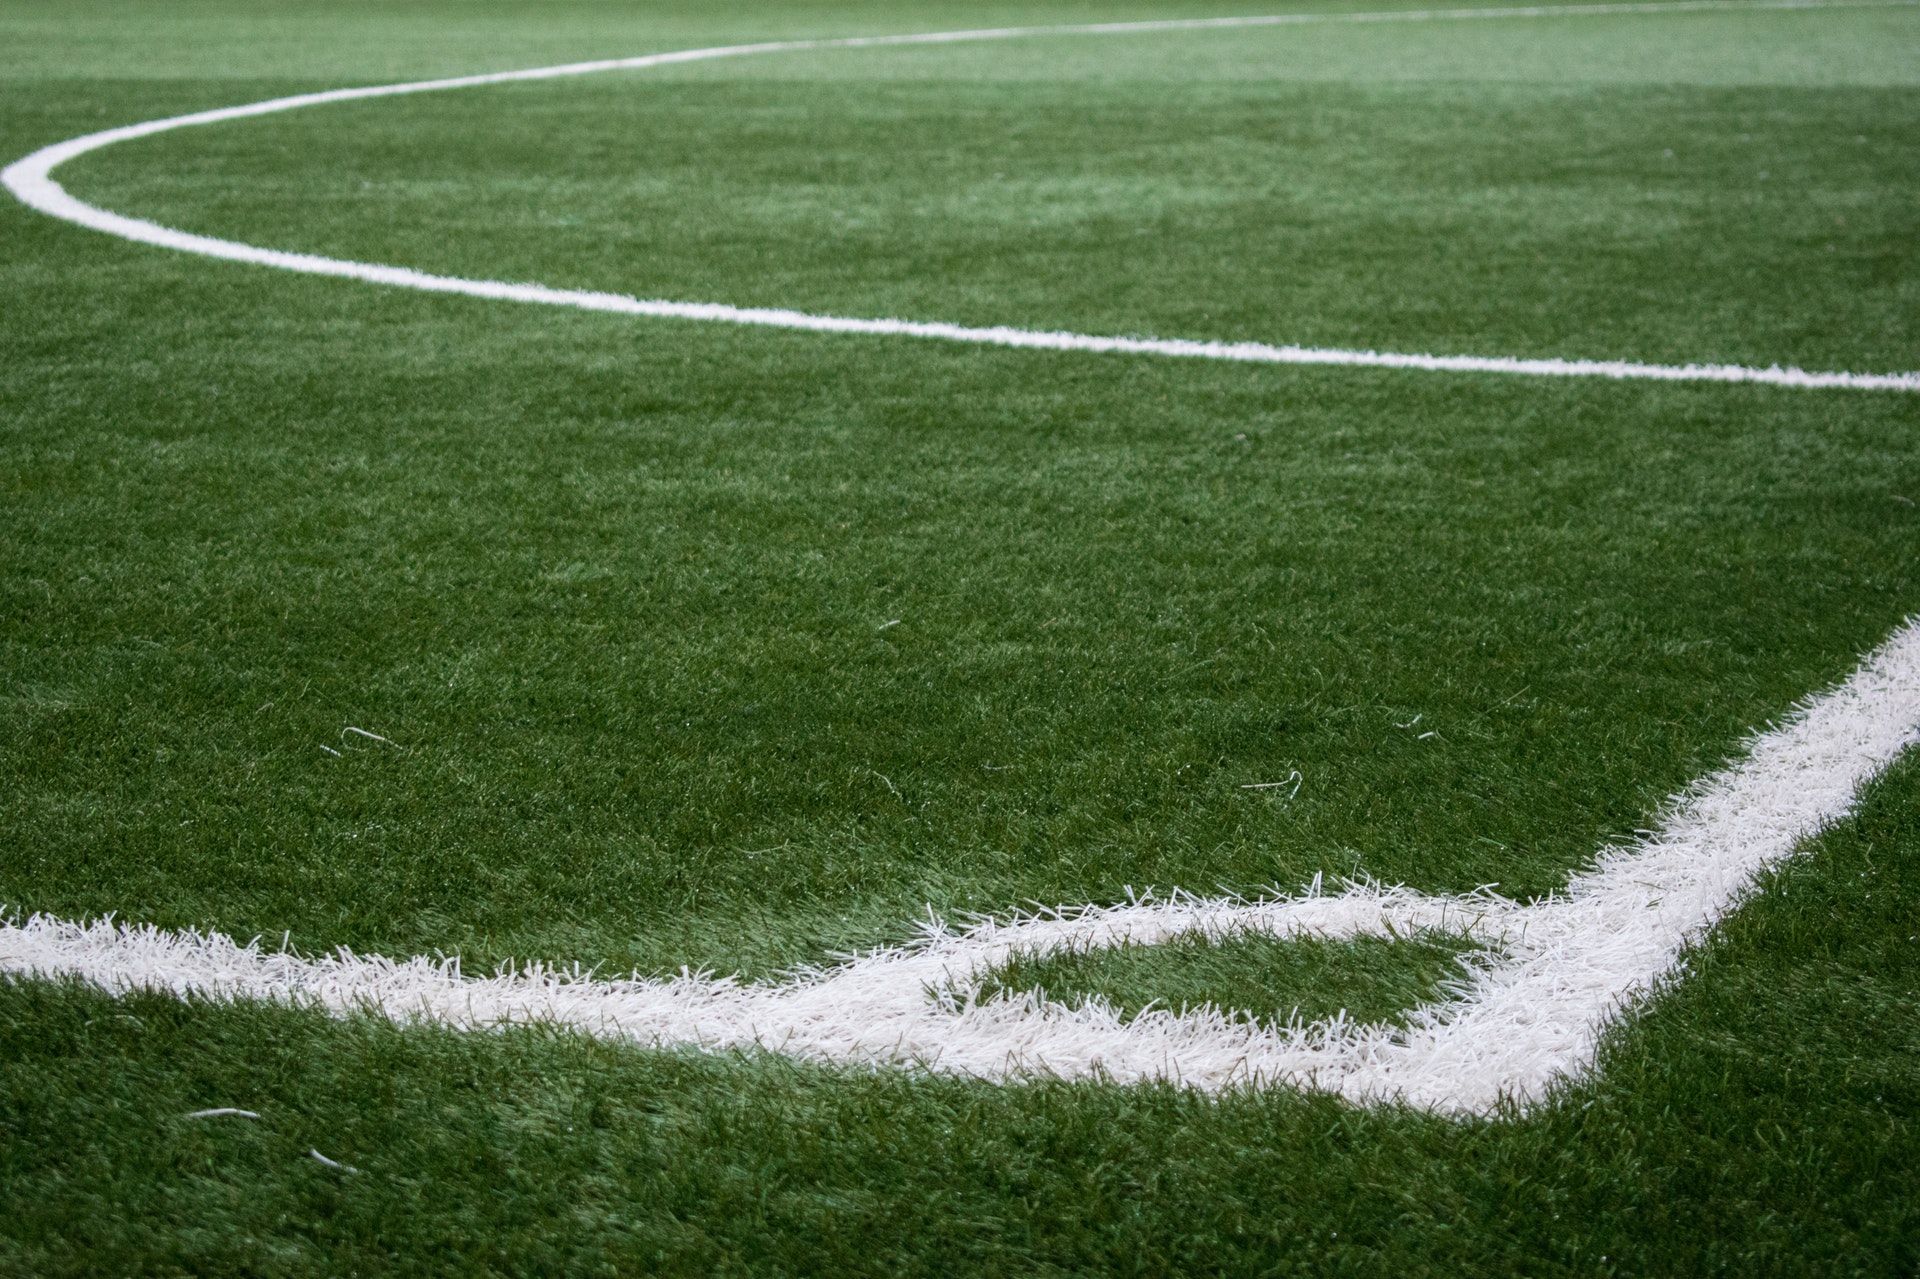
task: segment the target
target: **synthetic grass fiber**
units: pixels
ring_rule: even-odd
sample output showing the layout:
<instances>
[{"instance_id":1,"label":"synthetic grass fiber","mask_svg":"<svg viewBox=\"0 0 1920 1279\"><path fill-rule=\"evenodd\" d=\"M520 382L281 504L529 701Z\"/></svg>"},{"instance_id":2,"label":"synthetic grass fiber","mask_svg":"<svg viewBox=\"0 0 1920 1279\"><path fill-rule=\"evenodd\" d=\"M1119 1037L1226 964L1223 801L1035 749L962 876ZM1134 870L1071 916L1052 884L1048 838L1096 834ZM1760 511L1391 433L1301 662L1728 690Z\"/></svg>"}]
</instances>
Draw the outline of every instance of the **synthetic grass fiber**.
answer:
<instances>
[{"instance_id":1,"label":"synthetic grass fiber","mask_svg":"<svg viewBox=\"0 0 1920 1279\"><path fill-rule=\"evenodd\" d=\"M458 952L474 971L507 959L760 977L907 936L919 915L1121 900L1144 888L1250 892L1350 874L1436 891L1549 892L1803 696L1841 677L1916 606L1917 405L1911 396L1286 369L967 349L549 313L307 280L115 243L10 206L0 209L0 680L0 899L15 909L264 935L305 951ZM498 279L850 314L1381 349L1889 370L1915 368L1916 12L1867 8L1296 29L811 54L326 108L126 143L61 171L74 193L122 212L246 242ZM1913 1034L1888 976L1854 1023L1753 976L1814 972L1866 988L1903 962L1781 926L1749 932L1738 962L1699 963L1555 1108L1517 1125L1457 1125L1270 1094L1209 1103L1154 1089L975 1086L647 1054L522 1032L467 1040L259 1008L125 1006L166 1025L124 1087L171 1098L202 1034L210 1069L244 1070L274 1043L311 1045L322 1130L391 1123L406 1089L596 1073L701 1125L760 1133L677 1147L685 1184L776 1185L774 1131L808 1132L793 1215L669 1214L693 1233L605 1236L638 1192L617 1145L533 1160L534 1182L607 1158L603 1217L539 1204L433 1235L347 1210L328 1235L263 1172L272 1141L206 1178L163 1162L108 1191L55 1166L41 1114L104 1114L70 1027L121 1015L95 995L30 982L11 988L5 1193L17 1268L585 1266L592 1256L693 1269L1564 1267L1897 1269L1912 1231L1891 1205L1914 1167L1901 1108L1832 1080L1900 1077ZM1189 15L1177 6L703 8L14 6L0 16L0 142L7 157L108 125L321 88L765 38ZM1119 1001L1192 997L1267 1018L1322 1004L1296 985L1183 987L1179 949L1140 962ZM977 1187L1052 1112L1079 1138L1019 1214ZM492 1102L425 1101L473 1117L465 1156L418 1154L409 1184L450 1186L521 1148ZM60 1139L102 1176L151 1125L151 1098ZM1405 960L1338 951L1368 1015L1405 1011ZM1782 1034L1828 1091L1727 1060ZM230 1204L170 1216L224 1178L263 1179L261 1225ZM1306 1227L1349 1211L1373 1222L1338 1260ZM964 1111L985 1163L947 1162L933 1133ZM1322 1160L1314 1127L1371 1134L1358 1163ZM1199 1202L1264 1224L1237 1244L1194 1223ZM1502 1180L1573 1190L1580 1226L1549 1230L1551 1195ZM1610 1098L1593 1146L1568 1141L1594 1097ZM1276 1190L1231 1189L1256 1148ZM1749 1176L1705 1172L1712 1132ZM1909 847L1905 818L1885 818L1877 849ZM1647 1231L1683 1200L1685 1228Z\"/></svg>"},{"instance_id":2,"label":"synthetic grass fiber","mask_svg":"<svg viewBox=\"0 0 1920 1279\"><path fill-rule=\"evenodd\" d=\"M1128 943L1103 947L1064 948L1044 953L1023 952L990 970L976 997L990 998L1001 992L1038 991L1063 1002L1102 999L1131 1019L1157 1005L1180 1011L1205 1006L1250 1011L1267 1021L1317 1021L1338 1017L1361 1022L1391 1021L1399 1011L1439 999L1445 980L1460 977L1457 956L1473 947L1462 938L1423 936L1399 939L1360 938L1339 942L1245 932L1220 936L1190 935L1155 945Z\"/></svg>"},{"instance_id":3,"label":"synthetic grass fiber","mask_svg":"<svg viewBox=\"0 0 1920 1279\"><path fill-rule=\"evenodd\" d=\"M1886 1275L1919 1265L1920 953L1912 940L1920 777L1910 765L1879 786L1861 819L1826 837L1695 955L1682 986L1616 1037L1596 1075L1527 1118L1453 1121L1278 1092L1209 1099L1171 1087L995 1086L903 1072L823 1073L773 1058L644 1053L531 1029L476 1036L268 1008L105 996L73 985L9 982L0 988L0 1264L21 1275L161 1273L814 1274ZM215 1106L249 1109L261 1119L184 1117ZM314 1161L312 1150L360 1170L346 1175Z\"/></svg>"}]
</instances>

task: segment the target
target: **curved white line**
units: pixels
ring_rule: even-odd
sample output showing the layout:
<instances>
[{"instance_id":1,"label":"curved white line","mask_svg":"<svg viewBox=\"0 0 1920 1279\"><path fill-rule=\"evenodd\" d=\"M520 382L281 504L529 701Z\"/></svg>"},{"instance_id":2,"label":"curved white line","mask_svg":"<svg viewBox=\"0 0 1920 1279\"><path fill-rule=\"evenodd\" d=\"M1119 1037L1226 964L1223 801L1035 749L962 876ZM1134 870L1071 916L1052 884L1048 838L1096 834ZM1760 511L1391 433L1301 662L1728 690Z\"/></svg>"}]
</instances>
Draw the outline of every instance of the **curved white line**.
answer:
<instances>
[{"instance_id":1,"label":"curved white line","mask_svg":"<svg viewBox=\"0 0 1920 1279\"><path fill-rule=\"evenodd\" d=\"M836 317L789 310L635 298L627 295L436 275L404 268L274 250L185 232L99 208L74 198L50 175L57 166L95 149L167 131L332 103L768 53L955 43L1049 35L1125 34L1307 24L1408 22L1848 7L1907 7L1913 0L1677 0L1669 2L1332 14L1298 14L981 30L733 45L441 79L310 93L141 123L79 137L38 150L0 171L0 181L25 204L51 216L128 240L223 260L425 291L623 314L837 333L898 336L1044 350L1139 354L1273 364L1323 365L1546 376L1759 384L1803 388L1920 391L1920 372L1877 374L1718 364L1659 365L1627 361L1431 355L1266 344L1111 336L903 320Z\"/></svg>"},{"instance_id":2,"label":"curved white line","mask_svg":"<svg viewBox=\"0 0 1920 1279\"><path fill-rule=\"evenodd\" d=\"M1331 1091L1355 1101L1395 1100L1448 1113L1490 1113L1505 1099L1529 1103L1589 1065L1608 1018L1672 974L1682 952L1812 834L1851 811L1858 788L1920 737L1920 624L1908 621L1846 681L1751 743L1744 761L1695 784L1642 846L1603 851L1594 869L1573 875L1565 894L1525 906L1493 896L1433 897L1370 886L1254 903L1188 898L974 926L952 934L934 922L920 945L877 952L776 987L691 975L669 981L607 981L541 969L469 981L453 963L339 955L316 960L239 946L223 935L36 917L0 927L0 971L77 975L102 987L286 1000L471 1026L540 1019L656 1045L756 1046L821 1060L921 1065L991 1079L1046 1075L1177 1080L1206 1090L1281 1082ZM774 50L937 42L1065 31L1138 31L1308 21L1369 21L1826 6L1806 0L1750 5L1700 0L1671 4L1266 18L995 31L743 46L295 97L112 130L40 150L0 175L29 205L134 240L241 261L417 288L640 314L1076 350L1124 351L1230 359L1920 390L1920 374L1876 375L1570 361L1493 360L1128 339L811 316L438 277L397 268L285 253L182 233L74 201L48 175L60 162L109 143L175 128L325 102ZM985 970L1017 951L1159 940L1194 930L1337 936L1452 928L1498 947L1464 972L1460 997L1417 1011L1408 1029L1338 1023L1271 1029L1211 1012L1153 1012L1125 1023L1107 1006L1065 1007L1031 995L980 1003L970 997Z\"/></svg>"},{"instance_id":3,"label":"curved white line","mask_svg":"<svg viewBox=\"0 0 1920 1279\"><path fill-rule=\"evenodd\" d=\"M205 996L287 1001L472 1027L539 1020L656 1046L757 1047L822 1061L923 1066L989 1080L1045 1076L1173 1080L1205 1090L1284 1083L1332 1092L1356 1102L1395 1101L1447 1113L1493 1113L1503 1101L1537 1102L1560 1080L1589 1068L1608 1019L1673 975L1685 949L1753 890L1757 877L1852 808L1859 788L1920 737L1920 624L1908 621L1846 680L1750 743L1746 758L1679 795L1661 828L1638 847L1608 849L1561 894L1526 906L1494 896L1432 897L1363 885L1344 893L1252 902L1187 898L974 926L955 934L932 921L920 945L876 952L778 986L706 977L613 981L542 969L467 980L455 962L339 954L316 960L239 945L222 935L39 917L0 927L0 970L78 976L110 991L142 988ZM1498 948L1462 974L1457 997L1416 1012L1408 1029L1328 1023L1269 1028L1215 1012L1151 1012L1125 1023L1106 1005L1070 1007L1031 995L977 1002L982 971L1017 952L1239 930L1337 937L1433 930L1464 931Z\"/></svg>"}]
</instances>

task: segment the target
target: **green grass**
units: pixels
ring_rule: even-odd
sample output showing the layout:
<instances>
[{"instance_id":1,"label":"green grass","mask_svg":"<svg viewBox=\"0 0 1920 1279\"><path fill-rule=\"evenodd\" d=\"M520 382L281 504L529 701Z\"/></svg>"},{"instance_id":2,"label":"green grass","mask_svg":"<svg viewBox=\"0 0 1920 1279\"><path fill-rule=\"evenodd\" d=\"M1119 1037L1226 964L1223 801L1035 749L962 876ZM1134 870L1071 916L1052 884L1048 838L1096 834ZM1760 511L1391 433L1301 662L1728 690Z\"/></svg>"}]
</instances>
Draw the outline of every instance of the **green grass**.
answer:
<instances>
[{"instance_id":1,"label":"green grass","mask_svg":"<svg viewBox=\"0 0 1920 1279\"><path fill-rule=\"evenodd\" d=\"M1913 361L1916 276L1907 196L1919 176L1913 87L1730 85L1300 79L1295 29L1178 36L1061 37L905 52L790 55L336 106L123 146L73 165L73 189L111 207L251 242L462 275L859 315L898 315L985 324L1410 350L1903 369ZM1662 19L1619 19L1623 39L1652 43ZM1782 19L1782 42L1810 22L1855 21L1829 14ZM1168 43L1190 55L1167 67Z\"/></svg>"},{"instance_id":2,"label":"green grass","mask_svg":"<svg viewBox=\"0 0 1920 1279\"><path fill-rule=\"evenodd\" d=\"M899 937L919 911L1121 899L1130 887L1254 892L1328 873L1538 894L1735 748L1744 732L1846 669L1911 607L1920 462L1906 398L1250 369L739 332L426 299L188 261L83 235L14 209L4 375L8 725L0 900L366 949L760 972ZM75 190L200 229L441 269L850 311L1405 347L1904 367L1912 361L1912 90L1837 59L1825 88L1791 69L1811 29L1870 49L1910 14L1870 11L1605 22L1622 49L1601 83L1574 79L1547 31L1482 60L1533 62L1542 82L1461 80L1460 31L1371 28L1328 84L1330 33L1088 40L783 60L344 107L155 139L74 166ZM23 80L13 150L108 122L260 97L314 81L73 78ZM1733 35L1782 85L1630 83L1620 68L1669 46L1668 70ZM1301 773L1292 799L1241 788ZM341 738L349 724L391 737L404 751Z\"/></svg>"},{"instance_id":3,"label":"green grass","mask_svg":"<svg viewBox=\"0 0 1920 1279\"><path fill-rule=\"evenodd\" d=\"M108 240L5 203L0 221L0 903L371 951L765 974L908 935L924 909L989 912L1367 875L1424 889L1544 893L1920 609L1920 402L1909 396L1219 366L760 332L440 299L205 262ZM1419 350L1898 369L1919 367L1920 10L1862 9L1072 39L776 58L328 108L129 143L61 171L76 194L201 232L464 274L855 314ZM1906 771L1697 956L1685 981L1612 1042L1600 1073L1530 1119L1460 1125L1279 1094L1207 1101L1170 1090L974 1084L632 1050L533 1032L472 1036L14 983L0 995L0 1266L19 1272L677 1269L690 1272L1865 1272L1913 1268L1914 949L1903 944L1916 779ZM1212 13L1196 6L252 4L15 1L0 11L0 156L113 125L317 88L763 38ZM1007 984L1252 1010L1404 1009L1449 961L1372 944L1083 955ZM260 1123L182 1124L184 1110L253 1103ZM302 1155L311 1145L364 1170L344 1180Z\"/></svg>"},{"instance_id":4,"label":"green grass","mask_svg":"<svg viewBox=\"0 0 1920 1279\"><path fill-rule=\"evenodd\" d=\"M1464 983L1460 957L1474 947L1466 938L1434 934L1335 941L1312 937L1285 939L1245 930L1217 936L1192 932L1155 945L1127 942L1107 947L1070 947L1041 954L1021 952L987 971L974 994L982 1001L1029 990L1070 1006L1100 1000L1129 1021L1150 1008L1178 1013L1209 1007L1271 1027L1341 1018L1358 1023L1402 1023L1407 1010L1443 999L1450 984Z\"/></svg>"},{"instance_id":5,"label":"green grass","mask_svg":"<svg viewBox=\"0 0 1920 1279\"><path fill-rule=\"evenodd\" d=\"M539 1030L473 1036L254 1006L224 1007L147 997L116 1001L69 986L18 982L0 990L0 1265L17 1274L821 1274L1887 1275L1920 1265L1920 951L1911 938L1920 883L1920 771L1909 763L1879 788L1860 819L1826 836L1692 957L1687 980L1611 1039L1599 1074L1526 1119L1448 1121L1279 1092L1208 1099L1167 1087L972 1084L912 1073L819 1071L772 1059L646 1053ZM254 1109L260 1120L182 1118L215 1105ZM334 1173L308 1157L314 1148L361 1171Z\"/></svg>"}]
</instances>

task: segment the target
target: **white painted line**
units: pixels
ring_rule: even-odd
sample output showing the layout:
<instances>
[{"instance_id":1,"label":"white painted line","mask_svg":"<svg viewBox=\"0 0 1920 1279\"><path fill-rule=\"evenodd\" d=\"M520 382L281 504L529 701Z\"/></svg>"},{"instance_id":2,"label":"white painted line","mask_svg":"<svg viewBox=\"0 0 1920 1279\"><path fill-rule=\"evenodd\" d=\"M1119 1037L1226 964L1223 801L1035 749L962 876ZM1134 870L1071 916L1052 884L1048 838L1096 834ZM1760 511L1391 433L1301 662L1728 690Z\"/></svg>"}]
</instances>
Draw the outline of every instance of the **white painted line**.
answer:
<instances>
[{"instance_id":1,"label":"white painted line","mask_svg":"<svg viewBox=\"0 0 1920 1279\"><path fill-rule=\"evenodd\" d=\"M941 44L1044 36L1113 35L1314 24L1570 18L1619 15L1912 6L1913 0L1680 0L1676 2L1276 15L980 30L746 44L298 95L130 125L72 139L39 150L0 171L0 181L25 204L54 217L128 240L218 259L416 290L630 315L874 336L895 336L1042 350L1146 355L1269 364L1348 366L1443 372L1755 384L1803 388L1920 391L1920 372L1864 373L1718 364L1659 365L1631 361L1416 354L1233 342L1095 335L898 319L838 317L781 309L637 298L619 294L436 275L401 267L292 253L193 234L98 208L70 196L50 173L64 162L107 146L168 131L325 104L771 53Z\"/></svg>"},{"instance_id":2,"label":"white painted line","mask_svg":"<svg viewBox=\"0 0 1920 1279\"><path fill-rule=\"evenodd\" d=\"M827 1062L911 1065L994 1080L1041 1076L1176 1081L1204 1090L1282 1084L1325 1090L1357 1102L1395 1100L1445 1113L1490 1113L1503 1101L1538 1102L1557 1080L1587 1070L1609 1019L1671 978L1684 952L1807 839L1851 811L1859 788L1920 737L1920 624L1909 620L1847 679L1749 743L1745 758L1678 795L1660 829L1638 846L1607 849L1559 895L1526 906L1493 895L1431 896L1368 885L1259 902L1179 898L974 925L954 933L932 919L918 945L880 951L775 986L694 975L670 980L597 980L584 973L535 969L468 980L453 961L339 954L317 959L238 945L224 935L38 916L0 928L0 970L80 977L108 991L147 989L220 998L287 1001L471 1028L543 1020L653 1046L756 1047ZM1269 1029L1212 1012L1150 1012L1125 1023L1106 1005L1068 1007L1029 994L976 1002L983 972L1019 952L1164 940L1198 930L1217 935L1248 929L1284 936L1404 935L1425 930L1463 932L1495 948L1464 973L1455 997L1415 1012L1407 1029L1336 1022Z\"/></svg>"},{"instance_id":3,"label":"white painted line","mask_svg":"<svg viewBox=\"0 0 1920 1279\"><path fill-rule=\"evenodd\" d=\"M340 954L316 960L237 944L225 935L43 917L0 927L0 971L78 976L103 988L287 1001L472 1027L542 1019L651 1045L754 1046L828 1062L912 1064L995 1080L1041 1075L1176 1080L1206 1090L1279 1083L1327 1090L1356 1101L1395 1100L1448 1113L1489 1113L1504 1099L1537 1102L1557 1080L1586 1070L1608 1019L1671 975L1683 952L1806 839L1851 810L1858 788L1920 737L1920 624L1906 623L1846 681L1751 743L1744 760L1690 787L1644 845L1603 850L1594 869L1573 875L1566 893L1527 906L1486 894L1450 898L1368 885L1255 902L1185 898L977 924L954 933L932 920L922 941L770 986L703 977L616 981L538 969L467 980L454 962ZM843 332L896 334L1065 350L1112 351L1278 362L1917 390L1920 374L1807 373L1799 370L1418 356L1120 338L817 316L436 277L398 268L284 253L175 231L73 201L48 175L61 161L125 138L317 103L779 50L1314 21L1385 21L1832 6L1795 0L1756 5L1699 3L1261 18L994 31L746 46L312 95L110 130L39 151L4 171L6 185L34 208L129 239L246 262L437 291L641 314ZM982 974L1014 953L1163 940L1193 931L1335 936L1463 931L1495 947L1463 975L1459 996L1416 1012L1408 1029L1334 1022L1269 1029L1211 1011L1146 1014L1125 1023L1106 1005L1067 1007L1030 994L977 1002Z\"/></svg>"},{"instance_id":4,"label":"white painted line","mask_svg":"<svg viewBox=\"0 0 1920 1279\"><path fill-rule=\"evenodd\" d=\"M344 1173L356 1175L361 1171L355 1167L334 1160L315 1149L310 1149L309 1153L310 1157L324 1166Z\"/></svg>"}]
</instances>

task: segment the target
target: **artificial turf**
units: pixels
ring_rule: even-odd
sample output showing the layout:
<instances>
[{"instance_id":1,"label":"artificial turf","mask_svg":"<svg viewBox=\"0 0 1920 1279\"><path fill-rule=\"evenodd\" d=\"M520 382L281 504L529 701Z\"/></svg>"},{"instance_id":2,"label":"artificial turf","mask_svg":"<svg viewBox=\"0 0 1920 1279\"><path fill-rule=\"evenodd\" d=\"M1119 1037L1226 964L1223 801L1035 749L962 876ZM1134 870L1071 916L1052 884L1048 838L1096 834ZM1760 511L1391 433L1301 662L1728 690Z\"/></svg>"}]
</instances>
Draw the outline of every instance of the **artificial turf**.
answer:
<instances>
[{"instance_id":1,"label":"artificial turf","mask_svg":"<svg viewBox=\"0 0 1920 1279\"><path fill-rule=\"evenodd\" d=\"M5 395L10 727L0 897L17 905L380 950L757 973L898 937L920 913L1119 899L1132 888L1257 891L1329 874L1538 894L1737 747L1743 733L1846 669L1911 607L1920 469L1907 397L1297 371L986 351L622 321L344 287L110 243L13 208ZM1404 27L1382 83L1350 52L1347 82L1299 81L1298 32L1053 40L883 56L857 52L339 107L134 143L72 167L75 191L192 228L441 269L842 311L1438 349L1898 367L1913 347L1911 92L1834 60L1834 86L1590 83L1548 57L1548 83L1408 78L1426 28ZM9 119L15 150L100 124L314 87L312 80L74 80L50 55ZM1869 10L1600 20L1629 51L1731 38L1786 61L1809 29L1853 24L1864 48L1909 12ZM983 16L916 11L913 27Z\"/></svg>"},{"instance_id":2,"label":"artificial turf","mask_svg":"<svg viewBox=\"0 0 1920 1279\"><path fill-rule=\"evenodd\" d=\"M1292 369L961 348L588 316L299 278L125 245L4 204L0 239L0 903L333 947L761 976L906 935L920 915L1122 900L1138 891L1294 888L1319 874L1543 893L1884 637L1920 601L1920 410L1912 396ZM471 275L849 314L1449 352L1915 368L1920 9L1888 8L1248 31L813 54L316 109L125 144L60 171L77 195L198 232ZM1015 1089L643 1053L531 1033L465 1038L258 1008L180 1007L24 983L6 992L5 1234L20 1271L619 1265L805 1270L1471 1268L1822 1268L1910 1266L1912 1163L1906 957L1831 943L1769 896L1565 1099L1525 1122L1459 1125L1276 1095L1223 1100L1082 1084ZM0 10L0 152L9 157L92 129L303 90L763 38L1212 13L1196 7L40 4ZM1363 945L1292 954L1199 976L1179 947L1065 982L1135 1009L1151 999L1392 1015L1437 971ZM267 1127L154 1125L253 1078L318 1133L384 1132L338 1155L365 1171L340 1182ZM1826 848L1908 848L1906 779L1883 791L1877 837L1833 836ZM571 1145L541 1125L588 1094L612 1097L607 1133ZM1830 999L1856 987L1876 1011L1852 1031ZM1912 912L1897 874L1874 901Z\"/></svg>"},{"instance_id":3,"label":"artificial turf","mask_svg":"<svg viewBox=\"0 0 1920 1279\"><path fill-rule=\"evenodd\" d=\"M1370 1024L1402 1021L1407 1010L1438 1002L1467 983L1460 961L1476 949L1466 938L1442 934L1356 938L1338 942L1316 937L1283 938L1242 929L1221 934L1188 933L1158 944L1128 942L1107 946L1070 946L1039 953L1021 950L986 971L968 993L982 1001L1029 990L1068 1007L1099 1001L1129 1021L1152 1009L1180 1014L1209 1007L1271 1027L1336 1020Z\"/></svg>"},{"instance_id":4,"label":"artificial turf","mask_svg":"<svg viewBox=\"0 0 1920 1279\"><path fill-rule=\"evenodd\" d=\"M1684 981L1612 1036L1595 1075L1529 1115L1457 1121L1276 1091L1209 1098L1168 1086L972 1083L916 1073L817 1070L773 1058L646 1052L539 1029L472 1035L252 1005L223 1006L146 996L115 1000L68 984L7 982L0 992L0 1266L20 1275L153 1274L1384 1275L1895 1275L1920 1266L1920 949L1912 938L1920 880L1920 771L1908 763L1879 787L1861 817L1823 838L1690 958ZM217 1106L253 1110L260 1118L185 1116Z\"/></svg>"}]
</instances>

